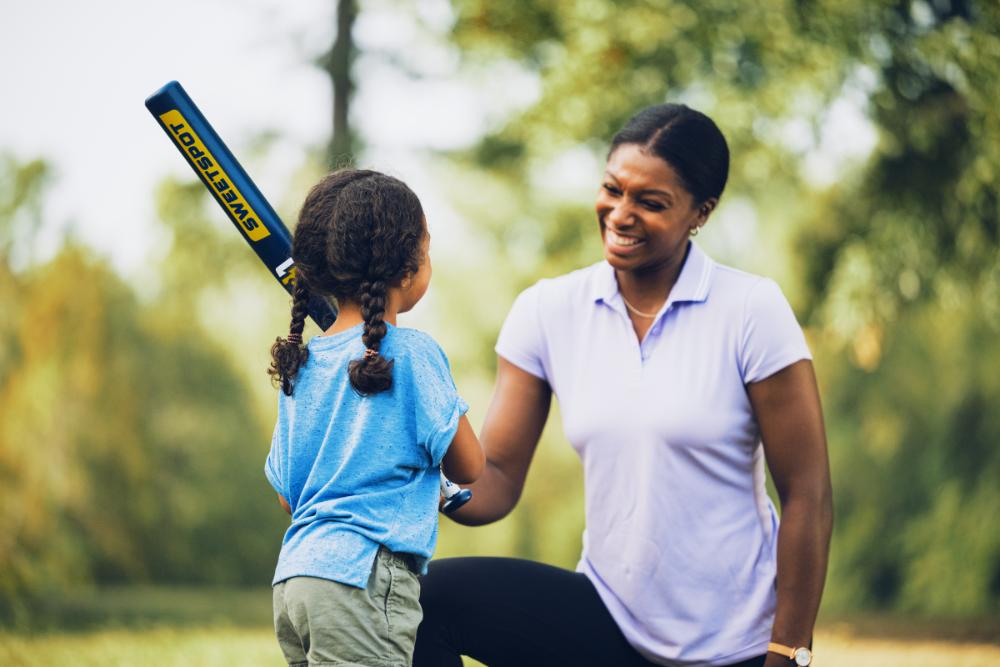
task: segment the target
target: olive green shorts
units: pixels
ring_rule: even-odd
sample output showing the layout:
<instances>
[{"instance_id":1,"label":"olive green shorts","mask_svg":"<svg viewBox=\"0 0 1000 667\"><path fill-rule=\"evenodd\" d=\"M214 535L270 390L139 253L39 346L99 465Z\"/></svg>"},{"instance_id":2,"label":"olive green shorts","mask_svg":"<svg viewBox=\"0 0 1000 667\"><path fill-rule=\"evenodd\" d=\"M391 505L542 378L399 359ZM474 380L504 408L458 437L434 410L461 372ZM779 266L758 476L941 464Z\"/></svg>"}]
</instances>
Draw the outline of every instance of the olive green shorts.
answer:
<instances>
[{"instance_id":1,"label":"olive green shorts","mask_svg":"<svg viewBox=\"0 0 1000 667\"><path fill-rule=\"evenodd\" d=\"M381 547L375 561L365 590L329 580L310 577L294 577L273 586L274 623L277 638L287 663L294 666L367 667L410 667L417 628L423 616L419 602L420 583L407 558Z\"/></svg>"}]
</instances>

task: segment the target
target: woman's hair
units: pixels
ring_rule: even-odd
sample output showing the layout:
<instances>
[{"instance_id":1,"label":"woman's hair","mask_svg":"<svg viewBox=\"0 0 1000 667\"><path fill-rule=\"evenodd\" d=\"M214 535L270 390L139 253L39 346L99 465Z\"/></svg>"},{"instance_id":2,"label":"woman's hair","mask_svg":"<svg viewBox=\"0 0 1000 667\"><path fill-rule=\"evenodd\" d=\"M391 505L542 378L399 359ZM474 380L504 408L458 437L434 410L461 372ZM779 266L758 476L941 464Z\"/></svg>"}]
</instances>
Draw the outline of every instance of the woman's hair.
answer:
<instances>
[{"instance_id":1,"label":"woman's hair","mask_svg":"<svg viewBox=\"0 0 1000 667\"><path fill-rule=\"evenodd\" d=\"M362 338L366 350L362 357L349 363L349 379L354 389L363 395L375 394L391 388L393 362L379 354L381 342L387 331L384 315L388 289L419 269L422 260L423 238L426 233L423 211L417 196L399 179L374 171L348 169L329 174L310 191L303 205L293 239L292 254L295 264L295 285L288 338L277 338L271 349L272 363L268 372L286 395L292 395L295 376L309 356L301 338L310 295L332 296L339 301L348 300L359 304L364 322Z\"/></svg>"},{"instance_id":2,"label":"woman's hair","mask_svg":"<svg viewBox=\"0 0 1000 667\"><path fill-rule=\"evenodd\" d=\"M645 108L633 116L612 140L609 155L623 144L636 144L670 164L677 173L686 189L691 193L697 205L711 198L720 197L727 181L729 165L729 150L725 139L718 127L707 115L681 104L662 104Z\"/></svg>"}]
</instances>

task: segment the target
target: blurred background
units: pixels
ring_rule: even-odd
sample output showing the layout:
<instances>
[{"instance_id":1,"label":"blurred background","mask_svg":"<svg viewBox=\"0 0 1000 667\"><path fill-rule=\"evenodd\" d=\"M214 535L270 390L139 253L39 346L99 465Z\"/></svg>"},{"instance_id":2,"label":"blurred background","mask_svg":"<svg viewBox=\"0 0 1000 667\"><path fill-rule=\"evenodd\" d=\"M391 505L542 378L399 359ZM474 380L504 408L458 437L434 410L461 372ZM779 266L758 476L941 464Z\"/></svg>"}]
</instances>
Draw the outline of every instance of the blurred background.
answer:
<instances>
[{"instance_id":1,"label":"blurred background","mask_svg":"<svg viewBox=\"0 0 1000 667\"><path fill-rule=\"evenodd\" d=\"M717 261L777 279L795 308L814 353L826 415L835 492L836 526L816 649L826 665L1000 665L1000 413L1000 85L1000 6L993 0L543 0L529 3L476 0L178 0L170 4L42 1L0 4L0 228L0 663L14 664L282 664L271 630L268 584L287 519L262 474L277 402L265 372L273 337L287 332L288 302L143 106L143 99L172 78L180 80L291 228L307 189L330 168L351 163L392 173L409 183L423 200L433 237L434 278L427 298L400 323L427 330L444 346L478 428L492 392L495 336L515 295L534 281L593 263L602 257L592 206L610 137L638 108L664 101L684 102L713 116L730 142L733 159L727 193L698 241ZM574 568L583 528L581 469L554 410L516 512L494 526L467 529L443 520L438 555L512 555Z\"/></svg>"}]
</instances>

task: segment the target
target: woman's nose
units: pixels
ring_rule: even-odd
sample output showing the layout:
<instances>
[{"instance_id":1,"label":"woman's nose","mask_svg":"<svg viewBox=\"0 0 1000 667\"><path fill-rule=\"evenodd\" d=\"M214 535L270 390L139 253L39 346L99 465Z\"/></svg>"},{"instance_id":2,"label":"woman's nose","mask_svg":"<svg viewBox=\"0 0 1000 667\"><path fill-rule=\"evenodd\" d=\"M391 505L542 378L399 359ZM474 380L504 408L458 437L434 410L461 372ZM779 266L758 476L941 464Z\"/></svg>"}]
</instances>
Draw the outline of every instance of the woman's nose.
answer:
<instances>
[{"instance_id":1,"label":"woman's nose","mask_svg":"<svg viewBox=\"0 0 1000 667\"><path fill-rule=\"evenodd\" d=\"M618 228L623 228L631 225L633 221L633 217L629 205L624 201L618 201L611 209L606 217L606 222L611 224Z\"/></svg>"}]
</instances>

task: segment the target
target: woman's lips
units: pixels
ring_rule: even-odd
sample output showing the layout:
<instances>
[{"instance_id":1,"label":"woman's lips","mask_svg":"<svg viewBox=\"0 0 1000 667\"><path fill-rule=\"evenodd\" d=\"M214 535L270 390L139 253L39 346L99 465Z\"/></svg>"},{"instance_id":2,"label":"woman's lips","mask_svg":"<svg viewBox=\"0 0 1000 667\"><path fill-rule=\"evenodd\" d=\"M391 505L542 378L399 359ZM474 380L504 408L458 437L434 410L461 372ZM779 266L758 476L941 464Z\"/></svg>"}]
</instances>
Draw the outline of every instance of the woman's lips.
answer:
<instances>
[{"instance_id":1,"label":"woman's lips","mask_svg":"<svg viewBox=\"0 0 1000 667\"><path fill-rule=\"evenodd\" d=\"M605 244L608 249L616 254L629 254L634 251L645 242L638 238L621 235L616 233L609 228L605 228Z\"/></svg>"}]
</instances>

